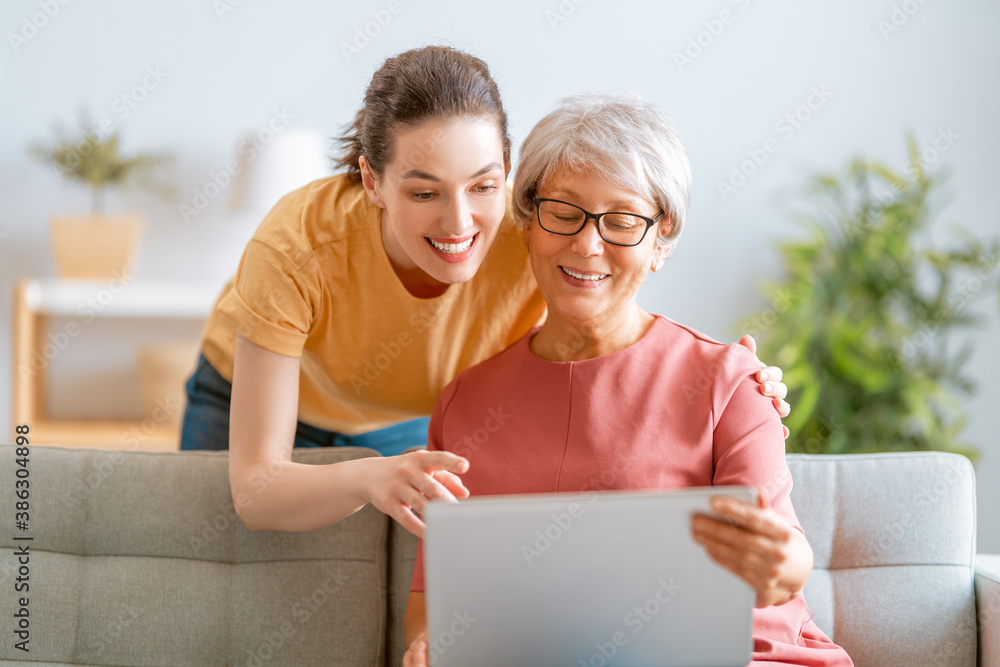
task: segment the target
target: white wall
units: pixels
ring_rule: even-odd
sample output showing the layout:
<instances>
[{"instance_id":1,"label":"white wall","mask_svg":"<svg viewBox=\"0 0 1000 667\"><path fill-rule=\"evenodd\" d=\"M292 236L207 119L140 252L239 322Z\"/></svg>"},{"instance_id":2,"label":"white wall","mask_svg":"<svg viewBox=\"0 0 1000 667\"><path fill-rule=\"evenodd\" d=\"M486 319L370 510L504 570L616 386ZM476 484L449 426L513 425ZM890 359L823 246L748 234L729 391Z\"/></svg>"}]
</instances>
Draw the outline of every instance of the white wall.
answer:
<instances>
[{"instance_id":1,"label":"white wall","mask_svg":"<svg viewBox=\"0 0 1000 667\"><path fill-rule=\"evenodd\" d=\"M397 0L390 7L399 11L358 53L346 58L341 47L391 4L383 0L342 3L246 0L223 14L224 0L135 3L121 0L93 3L19 0L0 5L4 43L0 48L0 305L0 348L9 349L10 292L15 277L54 275L44 224L53 212L85 210L87 192L61 184L54 174L27 158L27 142L49 136L53 121L72 122L75 109L86 103L96 118L109 117L124 134L126 148L169 148L179 157L173 174L185 201L231 158L243 133L263 127L277 107L294 115L293 125L333 133L352 117L371 72L387 55L422 44L445 43L472 51L490 63L505 95L516 143L559 97L580 91L631 90L665 107L675 118L693 161L695 188L688 228L666 271L644 287L643 304L726 340L736 340L735 321L766 306L757 289L763 280L780 276L775 244L798 231L782 204L812 169L832 169L860 152L902 165L904 129L912 129L925 147L947 127L958 137L938 162L952 169L947 215L981 236L998 234L993 197L1000 166L999 44L1000 5L990 1L851 0L835 3L731 1L696 2L516 1L499 4ZM150 220L137 277L200 280L219 286L231 273L256 219L228 211L225 193L189 225L172 205L135 193L110 200L113 209L144 209ZM965 436L983 452L978 465L981 551L1000 552L1000 521L991 509L1000 505L1000 411L1000 359L996 300L979 304L988 324L973 338L979 347L967 368L979 385ZM715 184L771 136L779 148L748 182L724 203ZM791 137L774 126L820 87L830 96ZM126 116L115 100L141 83L149 67L163 77ZM691 63L679 69L673 56L699 37L706 45ZM0 383L0 432L9 433L10 387ZM130 400L114 382L102 382L100 400ZM10 353L0 355L2 377L10 378ZM111 355L113 328L97 337ZM87 399L66 394L60 398L86 408Z\"/></svg>"}]
</instances>

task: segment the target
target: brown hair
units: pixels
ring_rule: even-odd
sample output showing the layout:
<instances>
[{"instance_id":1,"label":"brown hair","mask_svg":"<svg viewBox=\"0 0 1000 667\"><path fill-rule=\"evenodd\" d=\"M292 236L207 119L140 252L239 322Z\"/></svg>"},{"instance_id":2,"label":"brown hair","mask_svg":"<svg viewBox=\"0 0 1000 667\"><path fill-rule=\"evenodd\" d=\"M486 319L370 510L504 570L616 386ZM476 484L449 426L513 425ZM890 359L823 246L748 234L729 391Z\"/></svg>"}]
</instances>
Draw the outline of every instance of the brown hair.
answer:
<instances>
[{"instance_id":1,"label":"brown hair","mask_svg":"<svg viewBox=\"0 0 1000 667\"><path fill-rule=\"evenodd\" d=\"M485 62L478 58L450 47L430 46L403 52L385 61L375 73L366 91L363 104L353 122L335 142L339 145L340 154L334 158L335 169L346 169L350 179L356 182L361 180L359 157L363 155L377 176L381 176L393 157L395 133L399 127L412 127L427 120L466 117L490 119L497 123L503 145L504 161L509 160L511 143L508 133L507 116L502 104L498 88Z\"/></svg>"}]
</instances>

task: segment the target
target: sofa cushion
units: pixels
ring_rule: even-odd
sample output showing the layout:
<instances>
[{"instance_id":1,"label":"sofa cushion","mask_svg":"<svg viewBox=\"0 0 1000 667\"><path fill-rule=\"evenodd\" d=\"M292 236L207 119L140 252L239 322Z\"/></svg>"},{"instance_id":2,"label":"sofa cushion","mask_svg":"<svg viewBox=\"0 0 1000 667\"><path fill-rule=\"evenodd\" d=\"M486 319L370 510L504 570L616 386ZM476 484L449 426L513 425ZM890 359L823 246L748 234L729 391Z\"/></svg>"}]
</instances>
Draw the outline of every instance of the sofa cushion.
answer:
<instances>
[{"instance_id":1,"label":"sofa cushion","mask_svg":"<svg viewBox=\"0 0 1000 667\"><path fill-rule=\"evenodd\" d=\"M814 550L815 568L803 592L820 628L846 649L857 665L904 666L931 664L941 667L976 664L976 618L973 571L975 548L975 493L973 468L966 457L938 452L922 452L849 456L787 455L793 480L792 501L804 531Z\"/></svg>"},{"instance_id":2,"label":"sofa cushion","mask_svg":"<svg viewBox=\"0 0 1000 667\"><path fill-rule=\"evenodd\" d=\"M308 533L252 532L238 520L229 490L226 452L147 453L32 447L30 454L30 549L30 655L16 649L9 640L0 644L0 659L59 664L129 665L324 664L383 665L386 650L388 518L370 506L331 527ZM374 451L357 448L294 450L293 459L311 465L378 455ZM0 447L0 477L14 479L14 447ZM0 556L5 582L15 569L12 542L7 540ZM0 595L0 615L13 618L16 596Z\"/></svg>"}]
</instances>

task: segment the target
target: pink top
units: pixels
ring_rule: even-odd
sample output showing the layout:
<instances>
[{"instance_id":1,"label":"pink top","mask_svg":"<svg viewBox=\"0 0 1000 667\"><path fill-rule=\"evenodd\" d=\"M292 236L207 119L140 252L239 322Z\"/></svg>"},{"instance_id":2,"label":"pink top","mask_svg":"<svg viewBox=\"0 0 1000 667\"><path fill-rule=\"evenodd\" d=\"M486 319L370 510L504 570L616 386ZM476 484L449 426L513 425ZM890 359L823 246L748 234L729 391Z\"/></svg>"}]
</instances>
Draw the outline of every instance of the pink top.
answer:
<instances>
[{"instance_id":1,"label":"pink top","mask_svg":"<svg viewBox=\"0 0 1000 667\"><path fill-rule=\"evenodd\" d=\"M750 351L740 345L726 345L659 315L647 333L633 345L607 356L569 363L541 360L530 351L529 343L537 328L499 354L459 374L440 394L430 421L428 448L455 452L470 460L470 469L461 479L472 495L631 489L657 489L734 484L761 487L775 510L801 530L790 501L791 477L786 464L781 424L769 398L762 396L754 376L759 366ZM783 605L754 610L754 665L781 664L817 666L853 664L844 650L829 640L814 623L802 595ZM422 543L418 550L411 591L424 591Z\"/></svg>"}]
</instances>

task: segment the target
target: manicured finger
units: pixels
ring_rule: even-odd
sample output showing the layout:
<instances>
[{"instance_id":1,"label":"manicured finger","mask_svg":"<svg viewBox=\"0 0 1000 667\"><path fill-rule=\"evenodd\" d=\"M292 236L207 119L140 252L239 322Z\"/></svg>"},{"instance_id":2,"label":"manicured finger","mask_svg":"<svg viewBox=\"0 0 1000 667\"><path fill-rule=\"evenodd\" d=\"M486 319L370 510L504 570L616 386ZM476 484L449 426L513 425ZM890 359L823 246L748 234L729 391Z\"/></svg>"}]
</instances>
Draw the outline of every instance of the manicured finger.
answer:
<instances>
[{"instance_id":1,"label":"manicured finger","mask_svg":"<svg viewBox=\"0 0 1000 667\"><path fill-rule=\"evenodd\" d=\"M396 494L398 499L403 505L407 506L415 512L422 513L426 505L429 501L428 497L414 487L410 486L402 489Z\"/></svg>"},{"instance_id":2,"label":"manicured finger","mask_svg":"<svg viewBox=\"0 0 1000 667\"><path fill-rule=\"evenodd\" d=\"M756 357L757 345L755 339L750 335L744 335L737 343L745 347L747 347Z\"/></svg>"},{"instance_id":3,"label":"manicured finger","mask_svg":"<svg viewBox=\"0 0 1000 667\"><path fill-rule=\"evenodd\" d=\"M421 462L426 472L431 472L439 470L444 470L458 474L462 474L468 471L470 465L468 460L454 453L441 451L423 452Z\"/></svg>"},{"instance_id":4,"label":"manicured finger","mask_svg":"<svg viewBox=\"0 0 1000 667\"><path fill-rule=\"evenodd\" d=\"M424 537L425 524L418 518L405 506L401 504L391 512L391 516L405 529L421 539Z\"/></svg>"},{"instance_id":5,"label":"manicured finger","mask_svg":"<svg viewBox=\"0 0 1000 667\"><path fill-rule=\"evenodd\" d=\"M723 543L731 545L741 545L743 549L759 548L750 541L760 537L750 532L744 527L736 522L722 518L701 515L692 522L692 534L696 541L703 544L714 543Z\"/></svg>"},{"instance_id":6,"label":"manicured finger","mask_svg":"<svg viewBox=\"0 0 1000 667\"><path fill-rule=\"evenodd\" d=\"M456 498L449 489L439 482L435 478L432 474L419 474L412 481L413 487L429 500L441 500L449 502L457 502ZM424 509L422 503L418 509Z\"/></svg>"},{"instance_id":7,"label":"manicured finger","mask_svg":"<svg viewBox=\"0 0 1000 667\"><path fill-rule=\"evenodd\" d=\"M698 514L692 519L691 526L692 536L700 543L705 535L712 535L718 532L724 531L741 530L733 524L702 514Z\"/></svg>"},{"instance_id":8,"label":"manicured finger","mask_svg":"<svg viewBox=\"0 0 1000 667\"><path fill-rule=\"evenodd\" d=\"M766 552L751 551L744 549L742 545L737 545L721 540L717 540L707 534L700 534L696 539L708 552L716 562L746 580L759 581L763 579L765 575L773 570L773 557ZM747 582L755 585L751 581Z\"/></svg>"},{"instance_id":9,"label":"manicured finger","mask_svg":"<svg viewBox=\"0 0 1000 667\"><path fill-rule=\"evenodd\" d=\"M702 544L713 543L723 543L731 546L742 545L748 547L748 538L754 538L753 534L749 532L742 526L735 522L722 520L712 517L702 517L697 521L692 523L692 533L696 540Z\"/></svg>"},{"instance_id":10,"label":"manicured finger","mask_svg":"<svg viewBox=\"0 0 1000 667\"><path fill-rule=\"evenodd\" d=\"M756 507L745 501L722 496L716 496L711 499L710 507L717 516L715 518L721 522L727 522L744 528L750 520L752 511L758 511Z\"/></svg>"},{"instance_id":11,"label":"manicured finger","mask_svg":"<svg viewBox=\"0 0 1000 667\"><path fill-rule=\"evenodd\" d=\"M428 663L428 659L429 647L425 640L415 640L411 645L404 657L404 667L427 667Z\"/></svg>"},{"instance_id":12,"label":"manicured finger","mask_svg":"<svg viewBox=\"0 0 1000 667\"><path fill-rule=\"evenodd\" d=\"M756 560L769 562L778 557L778 549L775 540L739 527L728 528L716 524L696 530L694 534L695 540L706 546L713 545L723 545L739 553L749 562Z\"/></svg>"},{"instance_id":13,"label":"manicured finger","mask_svg":"<svg viewBox=\"0 0 1000 667\"><path fill-rule=\"evenodd\" d=\"M772 366L764 366L757 374L757 382L764 382L769 380L775 382L781 382L783 375L782 369L780 367Z\"/></svg>"},{"instance_id":14,"label":"manicured finger","mask_svg":"<svg viewBox=\"0 0 1000 667\"><path fill-rule=\"evenodd\" d=\"M790 434L789 430L786 426L782 425L783 433L783 438L787 440ZM787 412L786 415L784 416L787 416Z\"/></svg>"},{"instance_id":15,"label":"manicured finger","mask_svg":"<svg viewBox=\"0 0 1000 667\"><path fill-rule=\"evenodd\" d=\"M781 398L774 398L773 403L775 408L778 412L780 418L786 418L790 412L790 405L785 401ZM787 438L787 432L786 435Z\"/></svg>"},{"instance_id":16,"label":"manicured finger","mask_svg":"<svg viewBox=\"0 0 1000 667\"><path fill-rule=\"evenodd\" d=\"M788 536L787 528L776 520L777 515L773 511L758 508L748 503L723 497L712 498L711 506L713 511L719 514L723 518L750 532L777 540L787 540Z\"/></svg>"},{"instance_id":17,"label":"manicured finger","mask_svg":"<svg viewBox=\"0 0 1000 667\"><path fill-rule=\"evenodd\" d=\"M757 506L761 509L767 509L771 507L770 499L762 488L758 486L756 489L758 498L758 502Z\"/></svg>"},{"instance_id":18,"label":"manicured finger","mask_svg":"<svg viewBox=\"0 0 1000 667\"><path fill-rule=\"evenodd\" d=\"M470 493L457 475L447 471L438 471L433 473L433 477L439 481L443 485L457 498L468 498Z\"/></svg>"},{"instance_id":19,"label":"manicured finger","mask_svg":"<svg viewBox=\"0 0 1000 667\"><path fill-rule=\"evenodd\" d=\"M786 552L769 539L740 530L735 531L707 532L699 532L695 534L695 540L720 558L720 563L742 576L760 581L777 575L781 565L787 560Z\"/></svg>"},{"instance_id":20,"label":"manicured finger","mask_svg":"<svg viewBox=\"0 0 1000 667\"><path fill-rule=\"evenodd\" d=\"M787 394L787 387L784 383L768 380L760 384L760 392L764 395L773 398L783 399Z\"/></svg>"},{"instance_id":21,"label":"manicured finger","mask_svg":"<svg viewBox=\"0 0 1000 667\"><path fill-rule=\"evenodd\" d=\"M403 661L403 667L421 665L425 665L429 659L429 647L426 639L427 635L426 631L420 633L411 643L407 649Z\"/></svg>"}]
</instances>

